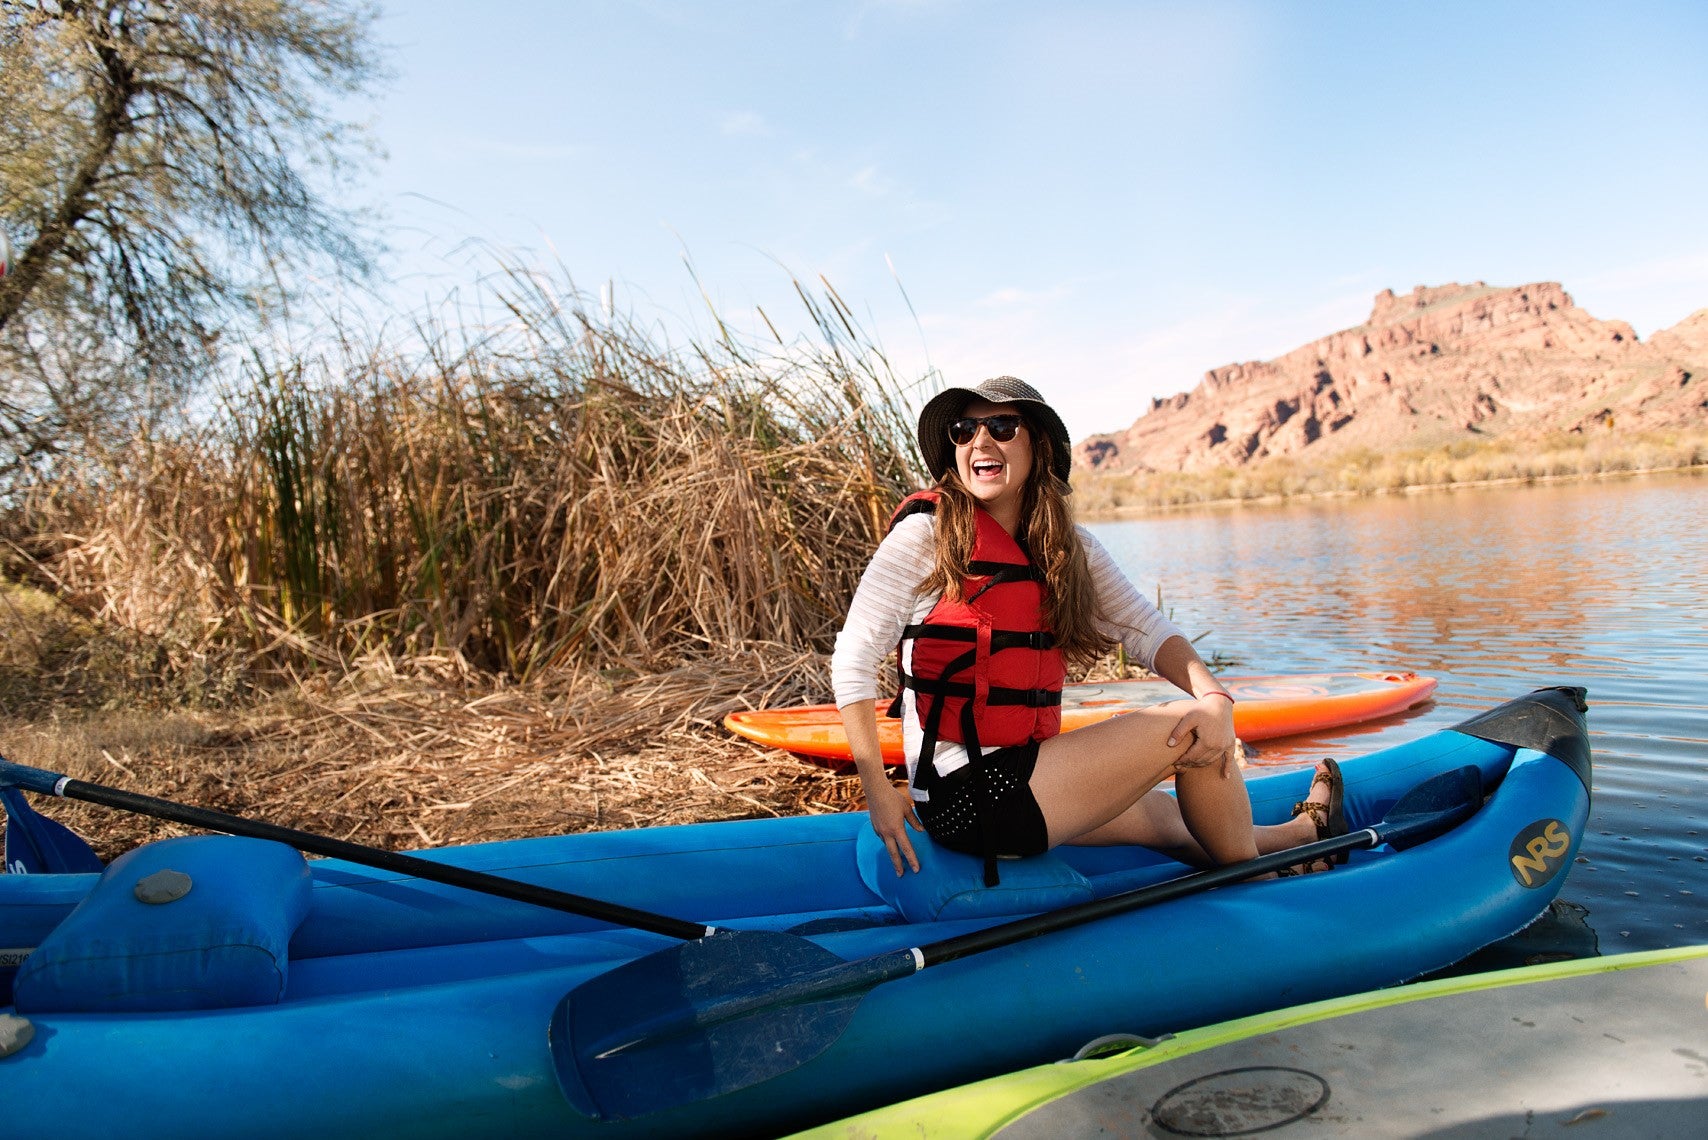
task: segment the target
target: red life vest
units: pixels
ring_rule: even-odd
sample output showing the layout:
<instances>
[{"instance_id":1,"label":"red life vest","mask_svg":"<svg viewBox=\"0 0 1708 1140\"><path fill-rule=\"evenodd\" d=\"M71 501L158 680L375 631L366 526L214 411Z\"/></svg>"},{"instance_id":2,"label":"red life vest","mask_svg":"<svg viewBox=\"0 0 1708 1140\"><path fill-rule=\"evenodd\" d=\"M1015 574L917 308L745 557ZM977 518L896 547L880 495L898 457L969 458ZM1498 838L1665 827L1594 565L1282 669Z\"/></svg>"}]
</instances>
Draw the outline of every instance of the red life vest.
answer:
<instances>
[{"instance_id":1,"label":"red life vest","mask_svg":"<svg viewBox=\"0 0 1708 1140\"><path fill-rule=\"evenodd\" d=\"M943 596L921 622L904 628L902 640L912 640L911 674L902 670L901 684L914 690L925 741L914 781L927 790L937 774L930 760L937 739L961 742L976 765L983 751L1047 739L1060 732L1060 705L1065 676L1064 659L1044 621L1042 576L1020 544L983 508L977 509L975 540L959 602ZM937 510L939 492L923 490L904 499L892 517L891 527L910 514Z\"/></svg>"}]
</instances>

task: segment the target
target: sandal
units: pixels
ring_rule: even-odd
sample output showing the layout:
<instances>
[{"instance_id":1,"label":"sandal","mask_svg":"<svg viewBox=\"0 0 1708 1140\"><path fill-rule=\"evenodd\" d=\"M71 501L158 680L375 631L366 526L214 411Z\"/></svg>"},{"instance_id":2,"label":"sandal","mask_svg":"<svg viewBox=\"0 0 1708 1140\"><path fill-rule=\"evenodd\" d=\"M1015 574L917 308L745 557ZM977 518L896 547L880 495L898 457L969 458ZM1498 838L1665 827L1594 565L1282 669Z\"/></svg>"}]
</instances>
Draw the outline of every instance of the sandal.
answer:
<instances>
[{"instance_id":1,"label":"sandal","mask_svg":"<svg viewBox=\"0 0 1708 1140\"><path fill-rule=\"evenodd\" d=\"M1307 800L1296 803L1293 810L1293 819L1302 814L1308 815L1314 824L1318 840L1346 835L1349 830L1344 809L1344 783L1338 764L1333 758L1324 758L1316 767L1311 789L1320 783L1329 788L1329 797L1326 803ZM1330 865L1342 865L1347 862L1348 853L1342 852L1330 857ZM1311 873L1307 870L1300 873Z\"/></svg>"}]
</instances>

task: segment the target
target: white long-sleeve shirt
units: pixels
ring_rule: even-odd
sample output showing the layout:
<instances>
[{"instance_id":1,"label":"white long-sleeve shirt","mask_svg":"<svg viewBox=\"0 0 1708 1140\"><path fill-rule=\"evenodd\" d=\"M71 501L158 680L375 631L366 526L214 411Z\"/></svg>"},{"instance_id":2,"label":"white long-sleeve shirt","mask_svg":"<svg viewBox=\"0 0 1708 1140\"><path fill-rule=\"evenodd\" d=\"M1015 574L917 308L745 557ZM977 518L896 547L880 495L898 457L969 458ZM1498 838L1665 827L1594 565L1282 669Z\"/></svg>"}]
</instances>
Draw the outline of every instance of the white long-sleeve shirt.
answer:
<instances>
[{"instance_id":1,"label":"white long-sleeve shirt","mask_svg":"<svg viewBox=\"0 0 1708 1140\"><path fill-rule=\"evenodd\" d=\"M878 697L878 673L907 625L924 620L941 596L919 592L934 562L935 515L920 513L907 516L885 537L860 580L831 659L831 680L837 708ZM1100 612L1099 629L1125 647L1129 656L1151 668L1158 648L1181 631L1142 596L1098 541L1084 528L1077 529L1087 557ZM912 689L903 689L903 736L911 785L923 737ZM955 741L937 741L933 758L939 775L946 775L970 762L964 747ZM903 668L912 673L911 641L904 646ZM913 798L922 801L928 797L915 788Z\"/></svg>"}]
</instances>

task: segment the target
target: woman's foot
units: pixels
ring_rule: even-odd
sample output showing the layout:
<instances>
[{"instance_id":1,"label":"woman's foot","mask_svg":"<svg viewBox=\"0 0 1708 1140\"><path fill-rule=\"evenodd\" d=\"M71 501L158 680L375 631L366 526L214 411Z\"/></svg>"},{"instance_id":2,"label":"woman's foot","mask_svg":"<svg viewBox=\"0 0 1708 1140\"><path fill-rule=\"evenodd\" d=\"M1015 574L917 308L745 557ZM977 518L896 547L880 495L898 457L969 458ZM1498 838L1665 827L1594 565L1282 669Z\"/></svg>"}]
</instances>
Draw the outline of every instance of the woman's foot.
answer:
<instances>
[{"instance_id":1,"label":"woman's foot","mask_svg":"<svg viewBox=\"0 0 1708 1140\"><path fill-rule=\"evenodd\" d=\"M1301 843L1345 835L1348 830L1344 809L1344 783L1338 764L1333 758L1326 758L1317 764L1314 777L1306 799L1295 804L1293 818L1302 825ZM1300 864L1296 873L1312 873L1346 863L1347 853L1341 853L1329 859L1322 859Z\"/></svg>"}]
</instances>

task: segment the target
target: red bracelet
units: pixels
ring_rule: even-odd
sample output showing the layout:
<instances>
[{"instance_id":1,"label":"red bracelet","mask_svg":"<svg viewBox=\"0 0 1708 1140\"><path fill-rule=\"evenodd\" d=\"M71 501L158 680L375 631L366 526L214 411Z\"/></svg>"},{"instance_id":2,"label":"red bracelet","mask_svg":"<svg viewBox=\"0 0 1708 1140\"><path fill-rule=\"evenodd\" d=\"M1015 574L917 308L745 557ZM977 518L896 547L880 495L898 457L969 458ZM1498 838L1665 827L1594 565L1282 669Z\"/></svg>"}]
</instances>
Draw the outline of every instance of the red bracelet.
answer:
<instances>
[{"instance_id":1,"label":"red bracelet","mask_svg":"<svg viewBox=\"0 0 1708 1140\"><path fill-rule=\"evenodd\" d=\"M1231 694L1224 690L1210 690L1203 694L1199 695L1198 699L1202 699L1202 697L1214 695L1224 697L1232 703L1236 700Z\"/></svg>"}]
</instances>

